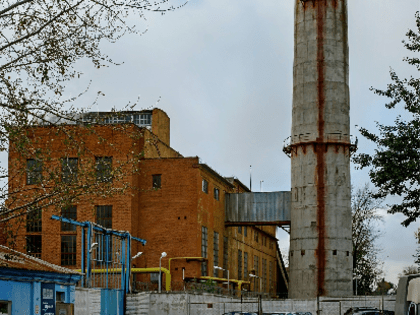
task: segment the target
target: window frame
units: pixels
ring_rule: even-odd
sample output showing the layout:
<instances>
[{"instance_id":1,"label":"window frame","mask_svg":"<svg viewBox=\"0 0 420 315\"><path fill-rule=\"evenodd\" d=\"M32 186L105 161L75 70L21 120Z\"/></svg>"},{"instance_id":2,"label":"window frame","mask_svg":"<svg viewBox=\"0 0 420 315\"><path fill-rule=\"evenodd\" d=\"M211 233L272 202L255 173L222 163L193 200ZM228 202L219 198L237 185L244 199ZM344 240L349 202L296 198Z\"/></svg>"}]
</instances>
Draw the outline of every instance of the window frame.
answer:
<instances>
[{"instance_id":1,"label":"window frame","mask_svg":"<svg viewBox=\"0 0 420 315\"><path fill-rule=\"evenodd\" d=\"M102 156L100 157L95 157L95 165L96 181L99 182L108 183L112 183L113 181L112 171L113 157L111 156Z\"/></svg>"},{"instance_id":2,"label":"window frame","mask_svg":"<svg viewBox=\"0 0 420 315\"><path fill-rule=\"evenodd\" d=\"M207 180L203 178L202 181L202 191L207 194L208 194L208 184L209 184Z\"/></svg>"},{"instance_id":3,"label":"window frame","mask_svg":"<svg viewBox=\"0 0 420 315\"><path fill-rule=\"evenodd\" d=\"M36 185L41 183L42 181L42 174L43 164L41 160L37 159L27 159L26 162L26 184L29 185ZM31 163L32 164L33 161L33 165L28 165Z\"/></svg>"},{"instance_id":4,"label":"window frame","mask_svg":"<svg viewBox=\"0 0 420 315\"><path fill-rule=\"evenodd\" d=\"M26 238L26 248L27 254L33 257L40 258L41 258L42 252L42 235L28 235L24 238ZM38 239L38 241L34 243L34 239ZM32 250L35 249L40 249L36 251L34 251ZM38 246L35 244L39 244L39 246ZM32 240L32 242L29 241Z\"/></svg>"},{"instance_id":5,"label":"window frame","mask_svg":"<svg viewBox=\"0 0 420 315\"><path fill-rule=\"evenodd\" d=\"M214 190L214 199L218 201L219 201L220 197L220 191L219 189L215 187Z\"/></svg>"},{"instance_id":6,"label":"window frame","mask_svg":"<svg viewBox=\"0 0 420 315\"><path fill-rule=\"evenodd\" d=\"M34 209L29 211L26 215L26 232L29 233L35 233L42 232L42 212L43 212L41 208L37 208L39 209Z\"/></svg>"},{"instance_id":7,"label":"window frame","mask_svg":"<svg viewBox=\"0 0 420 315\"><path fill-rule=\"evenodd\" d=\"M201 245L201 254L203 258L208 258L208 231L207 227L203 226L202 227L202 233L201 238L202 236ZM201 267L201 272L202 276L206 276L208 275L207 268L207 260L206 260L202 262Z\"/></svg>"},{"instance_id":8,"label":"window frame","mask_svg":"<svg viewBox=\"0 0 420 315\"><path fill-rule=\"evenodd\" d=\"M0 303L3 304L7 304L7 314L10 315L12 314L12 301L4 300L0 300Z\"/></svg>"},{"instance_id":9,"label":"window frame","mask_svg":"<svg viewBox=\"0 0 420 315\"><path fill-rule=\"evenodd\" d=\"M61 181L64 183L69 184L77 182L78 178L78 158L74 158L66 157L61 159L62 165L61 177ZM68 163L71 161L73 163Z\"/></svg>"},{"instance_id":10,"label":"window frame","mask_svg":"<svg viewBox=\"0 0 420 315\"><path fill-rule=\"evenodd\" d=\"M215 266L219 266L219 233L215 231L213 233L213 265ZM218 270L214 269L214 277L217 277L218 275Z\"/></svg>"},{"instance_id":11,"label":"window frame","mask_svg":"<svg viewBox=\"0 0 420 315\"><path fill-rule=\"evenodd\" d=\"M68 219L77 220L77 206L73 205L69 206L61 209L61 216ZM76 232L78 227L74 224L72 224L61 221L61 232Z\"/></svg>"},{"instance_id":12,"label":"window frame","mask_svg":"<svg viewBox=\"0 0 420 315\"><path fill-rule=\"evenodd\" d=\"M156 190L162 188L161 178L161 174L153 174L152 177L152 188Z\"/></svg>"},{"instance_id":13,"label":"window frame","mask_svg":"<svg viewBox=\"0 0 420 315\"><path fill-rule=\"evenodd\" d=\"M60 254L61 266L75 266L77 263L77 242L76 235L72 234L74 235L61 235L61 249ZM67 251L62 251L66 243L67 245ZM70 249L74 250L72 251L68 250Z\"/></svg>"},{"instance_id":14,"label":"window frame","mask_svg":"<svg viewBox=\"0 0 420 315\"><path fill-rule=\"evenodd\" d=\"M95 217L96 223L102 226L102 227L112 229L112 217L113 219L112 211L113 213L112 205L96 205L95 208ZM107 216L104 214L99 215L100 213L99 211L107 212L108 210L110 213L110 217L109 215Z\"/></svg>"},{"instance_id":15,"label":"window frame","mask_svg":"<svg viewBox=\"0 0 420 315\"><path fill-rule=\"evenodd\" d=\"M238 250L238 263L237 261L238 265L238 280L242 280L242 251L240 250Z\"/></svg>"}]
</instances>

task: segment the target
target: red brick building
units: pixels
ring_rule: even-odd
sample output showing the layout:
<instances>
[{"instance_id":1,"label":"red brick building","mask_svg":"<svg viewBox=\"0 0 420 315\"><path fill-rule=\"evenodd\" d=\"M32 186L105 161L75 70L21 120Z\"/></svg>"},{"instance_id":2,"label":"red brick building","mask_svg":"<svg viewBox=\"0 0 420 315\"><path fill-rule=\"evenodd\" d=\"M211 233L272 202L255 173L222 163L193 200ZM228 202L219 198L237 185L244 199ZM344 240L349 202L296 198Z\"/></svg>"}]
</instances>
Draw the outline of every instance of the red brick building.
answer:
<instances>
[{"instance_id":1,"label":"red brick building","mask_svg":"<svg viewBox=\"0 0 420 315\"><path fill-rule=\"evenodd\" d=\"M90 176L93 183L97 179L108 181L108 188L121 190L115 194L94 194L89 192L76 198L65 207L51 206L41 211L32 211L22 222L14 221L15 249L26 252L52 263L76 269L80 268L81 237L79 229L50 219L54 213L80 221L92 221L113 229L129 231L133 236L147 240L146 247L135 243L131 253L144 252L132 262L138 268L158 267L161 253L166 251L167 257L162 259L162 267L168 268L169 260L173 287L187 279L199 279L203 276L226 277L226 272L214 270L214 265L229 270L230 279L248 280L250 272L261 278L250 289L263 291L275 295L284 280L283 268L275 234L275 227L225 227L224 212L224 194L249 191L239 180L222 176L200 161L198 157L185 157L170 147L170 121L166 113L158 109L148 111L123 113L119 116L107 116L103 113L92 113L83 118L88 123L93 123L89 129L79 125L67 125L65 133L56 132L53 127L38 126L29 131L34 145L34 158L29 155L23 156L11 145L9 157L10 191L15 192L14 206L23 204L42 188L44 193L50 193L64 182L60 190L66 189L69 175L75 184ZM79 154L80 146L68 146L67 131L83 142L87 149L83 155ZM37 150L49 153L39 164L35 157ZM150 275L137 275L139 281L150 281ZM106 168L110 165L120 171L108 174ZM61 174L59 180L51 181L52 174ZM140 160L131 159L138 155ZM186 259L202 257L207 259ZM103 124L93 124L99 121Z\"/></svg>"}]
</instances>

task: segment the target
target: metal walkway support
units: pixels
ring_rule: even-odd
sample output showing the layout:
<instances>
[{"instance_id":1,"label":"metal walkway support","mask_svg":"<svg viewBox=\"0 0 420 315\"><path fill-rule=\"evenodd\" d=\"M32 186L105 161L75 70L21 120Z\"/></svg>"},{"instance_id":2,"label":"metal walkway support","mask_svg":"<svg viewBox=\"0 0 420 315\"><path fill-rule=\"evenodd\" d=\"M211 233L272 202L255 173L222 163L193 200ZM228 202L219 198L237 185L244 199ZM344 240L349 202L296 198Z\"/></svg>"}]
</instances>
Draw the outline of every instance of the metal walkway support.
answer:
<instances>
[{"instance_id":1,"label":"metal walkway support","mask_svg":"<svg viewBox=\"0 0 420 315\"><path fill-rule=\"evenodd\" d=\"M276 225L281 226L286 225L290 225L291 211L291 191L280 191L278 192L262 192L240 193L225 194L225 224L233 226L234 225Z\"/></svg>"}]
</instances>

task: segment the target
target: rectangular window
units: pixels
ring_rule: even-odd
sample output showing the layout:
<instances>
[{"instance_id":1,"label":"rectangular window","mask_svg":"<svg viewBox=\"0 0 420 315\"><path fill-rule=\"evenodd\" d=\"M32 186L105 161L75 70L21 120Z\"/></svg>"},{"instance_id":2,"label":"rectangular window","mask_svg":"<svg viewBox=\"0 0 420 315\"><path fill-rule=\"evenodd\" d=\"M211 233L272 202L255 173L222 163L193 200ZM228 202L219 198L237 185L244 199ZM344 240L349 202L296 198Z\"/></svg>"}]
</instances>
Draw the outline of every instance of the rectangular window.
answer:
<instances>
[{"instance_id":1,"label":"rectangular window","mask_svg":"<svg viewBox=\"0 0 420 315\"><path fill-rule=\"evenodd\" d=\"M9 314L11 315L12 313L12 301L0 301L0 314L9 315Z\"/></svg>"},{"instance_id":2,"label":"rectangular window","mask_svg":"<svg viewBox=\"0 0 420 315\"><path fill-rule=\"evenodd\" d=\"M26 228L27 232L42 232L42 211L41 209L37 209L33 210L30 209L27 215L26 222Z\"/></svg>"},{"instance_id":3,"label":"rectangular window","mask_svg":"<svg viewBox=\"0 0 420 315\"><path fill-rule=\"evenodd\" d=\"M42 178L42 162L38 160L34 159L27 159L26 169L26 173L27 177L26 179L27 185L31 185L38 184L41 182Z\"/></svg>"},{"instance_id":4,"label":"rectangular window","mask_svg":"<svg viewBox=\"0 0 420 315\"><path fill-rule=\"evenodd\" d=\"M269 276L268 274L269 280L269 292L273 292L273 283L272 279L273 275L273 263L271 260L269 263Z\"/></svg>"},{"instance_id":5,"label":"rectangular window","mask_svg":"<svg viewBox=\"0 0 420 315\"><path fill-rule=\"evenodd\" d=\"M244 229L244 235L246 238L247 234L247 226L245 226Z\"/></svg>"},{"instance_id":6,"label":"rectangular window","mask_svg":"<svg viewBox=\"0 0 420 315\"><path fill-rule=\"evenodd\" d=\"M201 254L203 258L207 258L208 238L208 234L207 227L202 226L202 239ZM207 276L207 261L203 261L201 265L201 272L202 276Z\"/></svg>"},{"instance_id":7,"label":"rectangular window","mask_svg":"<svg viewBox=\"0 0 420 315\"><path fill-rule=\"evenodd\" d=\"M224 274L223 272L223 277L226 278L227 278L227 271L226 271L228 268L228 239L229 238L225 237L223 239L223 269L225 269Z\"/></svg>"},{"instance_id":8,"label":"rectangular window","mask_svg":"<svg viewBox=\"0 0 420 315\"><path fill-rule=\"evenodd\" d=\"M219 189L218 188L214 188L214 199L219 200Z\"/></svg>"},{"instance_id":9,"label":"rectangular window","mask_svg":"<svg viewBox=\"0 0 420 315\"><path fill-rule=\"evenodd\" d=\"M159 273L150 273L150 282L156 284L159 282Z\"/></svg>"},{"instance_id":10,"label":"rectangular window","mask_svg":"<svg viewBox=\"0 0 420 315\"><path fill-rule=\"evenodd\" d=\"M254 231L254 241L258 242L258 231Z\"/></svg>"},{"instance_id":11,"label":"rectangular window","mask_svg":"<svg viewBox=\"0 0 420 315\"><path fill-rule=\"evenodd\" d=\"M112 182L112 157L97 157L95 158L96 162L96 178L98 182Z\"/></svg>"},{"instance_id":12,"label":"rectangular window","mask_svg":"<svg viewBox=\"0 0 420 315\"><path fill-rule=\"evenodd\" d=\"M263 258L262 261L262 278L263 288L263 292L267 292L267 260Z\"/></svg>"},{"instance_id":13,"label":"rectangular window","mask_svg":"<svg viewBox=\"0 0 420 315\"><path fill-rule=\"evenodd\" d=\"M254 256L254 265L255 275L259 277L260 276L259 273L259 257L255 255ZM260 284L259 286L260 280L261 279L256 278L255 283L255 287L258 289L255 291L259 291L260 289Z\"/></svg>"},{"instance_id":14,"label":"rectangular window","mask_svg":"<svg viewBox=\"0 0 420 315\"><path fill-rule=\"evenodd\" d=\"M238 226L237 230L238 228L238 234L242 234L242 227L240 226Z\"/></svg>"},{"instance_id":15,"label":"rectangular window","mask_svg":"<svg viewBox=\"0 0 420 315\"><path fill-rule=\"evenodd\" d=\"M249 276L248 273L248 253L246 252L244 252L244 280L247 280Z\"/></svg>"},{"instance_id":16,"label":"rectangular window","mask_svg":"<svg viewBox=\"0 0 420 315\"><path fill-rule=\"evenodd\" d=\"M207 195L208 191L208 183L204 178L202 181L202 191L206 193Z\"/></svg>"},{"instance_id":17,"label":"rectangular window","mask_svg":"<svg viewBox=\"0 0 420 315\"><path fill-rule=\"evenodd\" d=\"M137 114L133 115L133 121L136 125L143 126L147 126L151 125L152 117L152 115L150 114Z\"/></svg>"},{"instance_id":18,"label":"rectangular window","mask_svg":"<svg viewBox=\"0 0 420 315\"><path fill-rule=\"evenodd\" d=\"M66 208L63 208L61 211L61 215L62 217L74 220L77 220L77 207L75 206L70 206ZM62 222L61 223L61 231L70 231L75 232L77 226L73 224Z\"/></svg>"},{"instance_id":19,"label":"rectangular window","mask_svg":"<svg viewBox=\"0 0 420 315\"><path fill-rule=\"evenodd\" d=\"M96 223L97 223L103 227L106 228L112 228L112 206L96 206Z\"/></svg>"},{"instance_id":20,"label":"rectangular window","mask_svg":"<svg viewBox=\"0 0 420 315\"><path fill-rule=\"evenodd\" d=\"M72 266L76 265L76 235L64 235L66 236L61 236L61 265L64 266Z\"/></svg>"},{"instance_id":21,"label":"rectangular window","mask_svg":"<svg viewBox=\"0 0 420 315\"><path fill-rule=\"evenodd\" d=\"M214 262L214 266L219 266L219 233L215 232L214 231L213 244L213 252ZM218 275L218 270L214 269L214 277L217 277Z\"/></svg>"},{"instance_id":22,"label":"rectangular window","mask_svg":"<svg viewBox=\"0 0 420 315\"><path fill-rule=\"evenodd\" d=\"M152 175L152 185L153 189L160 189L161 187L161 174L154 174L156 175Z\"/></svg>"},{"instance_id":23,"label":"rectangular window","mask_svg":"<svg viewBox=\"0 0 420 315\"><path fill-rule=\"evenodd\" d=\"M238 250L238 280L241 280L242 278L242 251L240 250Z\"/></svg>"},{"instance_id":24,"label":"rectangular window","mask_svg":"<svg viewBox=\"0 0 420 315\"><path fill-rule=\"evenodd\" d=\"M41 258L42 248L42 236L40 235L29 235L27 236L26 237L26 248L28 255L39 258Z\"/></svg>"},{"instance_id":25,"label":"rectangular window","mask_svg":"<svg viewBox=\"0 0 420 315\"><path fill-rule=\"evenodd\" d=\"M78 158L63 158L62 161L62 182L65 183L73 183L77 182L78 168Z\"/></svg>"},{"instance_id":26,"label":"rectangular window","mask_svg":"<svg viewBox=\"0 0 420 315\"><path fill-rule=\"evenodd\" d=\"M259 257L255 255L254 256L254 265L255 275L259 276Z\"/></svg>"}]
</instances>

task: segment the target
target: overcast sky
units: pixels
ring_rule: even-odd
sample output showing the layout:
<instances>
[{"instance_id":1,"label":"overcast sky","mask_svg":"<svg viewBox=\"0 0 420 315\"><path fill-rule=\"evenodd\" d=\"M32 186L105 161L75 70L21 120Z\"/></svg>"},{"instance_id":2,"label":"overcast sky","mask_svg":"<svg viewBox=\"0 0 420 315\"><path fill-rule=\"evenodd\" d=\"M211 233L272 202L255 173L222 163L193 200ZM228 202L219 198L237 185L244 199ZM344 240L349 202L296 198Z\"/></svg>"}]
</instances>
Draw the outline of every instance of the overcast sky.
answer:
<instances>
[{"instance_id":1,"label":"overcast sky","mask_svg":"<svg viewBox=\"0 0 420 315\"><path fill-rule=\"evenodd\" d=\"M264 191L290 190L290 160L282 151L283 140L289 137L291 130L293 45L293 0L210 0L192 0L180 10L163 15L148 13L146 23L136 19L130 21L149 30L142 36L128 35L115 45L103 45L104 49L114 61L125 64L95 71L89 63L79 63L85 75L68 89L68 95L78 94L92 80L91 91L79 100L80 106L90 106L99 90L106 94L93 110L108 110L114 107L120 108L141 96L138 109L148 108L155 105L167 112L171 120L171 146L185 156L198 156L223 176L236 176L245 184L249 185L249 166L252 165L253 191L259 191L262 180ZM359 152L371 152L373 146L359 136L355 125L375 128L375 121L391 123L402 108L390 111L384 108L384 100L369 91L369 87L385 88L389 80L390 66L403 77L418 74L401 60L408 54L401 42L409 28L415 28L414 14L420 7L420 0L348 0L349 20L351 119L351 133L359 138ZM408 228L400 226L403 216L384 214L385 221L381 227L384 232L381 242L386 279L395 283L403 267L412 264L416 246L413 233L418 227L417 221ZM358 171L352 166L352 183L356 188L369 181L366 171ZM280 248L288 248L288 235L279 231Z\"/></svg>"}]
</instances>

